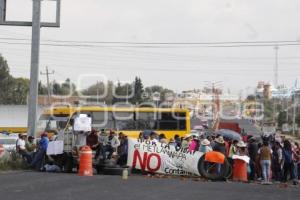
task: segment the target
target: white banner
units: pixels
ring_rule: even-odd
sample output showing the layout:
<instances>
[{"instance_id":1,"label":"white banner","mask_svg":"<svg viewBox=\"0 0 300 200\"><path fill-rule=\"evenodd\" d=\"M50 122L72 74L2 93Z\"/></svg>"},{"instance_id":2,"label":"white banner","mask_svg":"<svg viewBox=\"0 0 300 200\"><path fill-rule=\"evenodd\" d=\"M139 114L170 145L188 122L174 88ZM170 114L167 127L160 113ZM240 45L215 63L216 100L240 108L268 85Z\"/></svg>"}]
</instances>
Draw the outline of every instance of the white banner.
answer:
<instances>
[{"instance_id":1,"label":"white banner","mask_svg":"<svg viewBox=\"0 0 300 200\"><path fill-rule=\"evenodd\" d=\"M52 141L50 142L49 142L46 154L49 155L58 155L63 154L64 141Z\"/></svg>"},{"instance_id":2,"label":"white banner","mask_svg":"<svg viewBox=\"0 0 300 200\"><path fill-rule=\"evenodd\" d=\"M197 151L195 152L191 152L187 149L175 148L174 146L160 143L156 142L142 141L136 139L128 138L128 161L127 165L133 168L154 173L157 173L173 175L200 175L198 168L198 163L200 158L203 154Z\"/></svg>"},{"instance_id":3,"label":"white banner","mask_svg":"<svg viewBox=\"0 0 300 200\"><path fill-rule=\"evenodd\" d=\"M75 118L74 129L76 131L82 131L87 132L91 131L92 122L90 117L86 116L85 114L81 114L79 117Z\"/></svg>"}]
</instances>

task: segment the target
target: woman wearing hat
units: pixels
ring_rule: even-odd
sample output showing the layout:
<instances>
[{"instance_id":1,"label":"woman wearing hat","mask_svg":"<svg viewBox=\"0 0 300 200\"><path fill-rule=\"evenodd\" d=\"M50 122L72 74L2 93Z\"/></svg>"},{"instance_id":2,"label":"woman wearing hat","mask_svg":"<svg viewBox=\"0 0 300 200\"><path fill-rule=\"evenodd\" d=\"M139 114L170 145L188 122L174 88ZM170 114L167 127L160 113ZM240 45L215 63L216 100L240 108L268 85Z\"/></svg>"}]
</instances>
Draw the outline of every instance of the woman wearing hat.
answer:
<instances>
[{"instance_id":1,"label":"woman wearing hat","mask_svg":"<svg viewBox=\"0 0 300 200\"><path fill-rule=\"evenodd\" d=\"M226 151L225 142L223 136L220 136L215 139L215 144L213 148L213 150L221 153L224 155L225 155Z\"/></svg>"},{"instance_id":2,"label":"woman wearing hat","mask_svg":"<svg viewBox=\"0 0 300 200\"><path fill-rule=\"evenodd\" d=\"M248 156L247 147L246 149L247 145L242 141L239 141L237 144L237 155L242 156Z\"/></svg>"},{"instance_id":3,"label":"woman wearing hat","mask_svg":"<svg viewBox=\"0 0 300 200\"><path fill-rule=\"evenodd\" d=\"M212 146L211 148L210 141L207 139L205 139L201 141L201 145L199 149L200 152L205 154L206 153L212 151Z\"/></svg>"}]
</instances>

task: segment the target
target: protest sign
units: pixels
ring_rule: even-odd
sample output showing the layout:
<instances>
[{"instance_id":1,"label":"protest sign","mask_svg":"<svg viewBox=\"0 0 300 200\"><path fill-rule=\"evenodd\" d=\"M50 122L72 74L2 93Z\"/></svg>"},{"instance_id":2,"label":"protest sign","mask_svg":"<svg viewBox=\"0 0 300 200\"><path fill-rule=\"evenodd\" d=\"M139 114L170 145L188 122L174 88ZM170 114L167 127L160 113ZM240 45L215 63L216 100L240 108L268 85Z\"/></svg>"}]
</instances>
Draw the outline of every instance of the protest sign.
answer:
<instances>
[{"instance_id":1,"label":"protest sign","mask_svg":"<svg viewBox=\"0 0 300 200\"><path fill-rule=\"evenodd\" d=\"M128 151L128 161L127 165L133 168L142 170L143 171L147 171L153 173L158 173L172 175L200 175L198 165L200 158L203 154L197 151L189 151L188 149L176 148L175 146L166 144L158 143L160 142L143 141L136 139L129 138L128 143L129 146Z\"/></svg>"}]
</instances>

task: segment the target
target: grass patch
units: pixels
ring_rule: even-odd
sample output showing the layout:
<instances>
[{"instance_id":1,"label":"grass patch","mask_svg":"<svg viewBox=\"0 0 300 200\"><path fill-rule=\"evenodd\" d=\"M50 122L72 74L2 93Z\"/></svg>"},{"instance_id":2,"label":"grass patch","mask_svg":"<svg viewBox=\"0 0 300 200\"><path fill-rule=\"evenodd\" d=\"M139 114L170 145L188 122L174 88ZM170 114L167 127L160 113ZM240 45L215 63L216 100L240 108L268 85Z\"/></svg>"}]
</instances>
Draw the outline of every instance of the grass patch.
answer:
<instances>
[{"instance_id":1,"label":"grass patch","mask_svg":"<svg viewBox=\"0 0 300 200\"><path fill-rule=\"evenodd\" d=\"M14 150L13 152L7 153L5 153L3 157L0 158L0 169L1 171L14 170L19 170L26 169L26 164L22 158L22 157L18 155Z\"/></svg>"}]
</instances>

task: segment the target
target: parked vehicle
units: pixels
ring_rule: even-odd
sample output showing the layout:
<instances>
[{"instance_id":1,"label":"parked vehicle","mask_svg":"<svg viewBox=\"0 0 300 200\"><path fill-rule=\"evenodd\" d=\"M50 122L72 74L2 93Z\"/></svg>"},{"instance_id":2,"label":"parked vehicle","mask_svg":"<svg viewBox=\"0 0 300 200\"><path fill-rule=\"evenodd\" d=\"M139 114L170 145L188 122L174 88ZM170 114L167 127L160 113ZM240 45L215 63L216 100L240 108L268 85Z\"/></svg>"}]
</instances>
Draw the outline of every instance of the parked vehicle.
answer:
<instances>
[{"instance_id":1,"label":"parked vehicle","mask_svg":"<svg viewBox=\"0 0 300 200\"><path fill-rule=\"evenodd\" d=\"M9 152L17 150L16 149L16 142L18 138L18 136L16 135L12 135L0 134L0 144L3 145L4 149Z\"/></svg>"}]
</instances>

